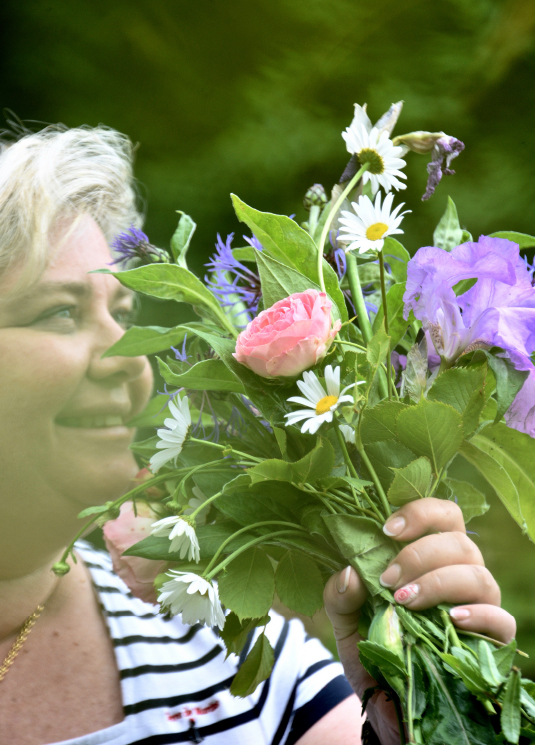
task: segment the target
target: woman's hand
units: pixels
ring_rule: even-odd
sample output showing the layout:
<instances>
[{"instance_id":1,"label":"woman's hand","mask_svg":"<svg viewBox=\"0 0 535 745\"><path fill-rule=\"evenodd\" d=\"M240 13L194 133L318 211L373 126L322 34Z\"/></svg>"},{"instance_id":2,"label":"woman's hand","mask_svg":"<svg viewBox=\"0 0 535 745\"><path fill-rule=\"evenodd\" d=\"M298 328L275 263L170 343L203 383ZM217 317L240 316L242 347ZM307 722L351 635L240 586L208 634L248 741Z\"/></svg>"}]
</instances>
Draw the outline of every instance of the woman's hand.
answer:
<instances>
[{"instance_id":1,"label":"woman's hand","mask_svg":"<svg viewBox=\"0 0 535 745\"><path fill-rule=\"evenodd\" d=\"M433 498L428 498L406 504L394 513L385 525L384 532L399 542L415 541L403 548L380 577L381 584L393 591L397 602L412 610L423 610L443 602L455 604L450 613L453 622L459 629L481 633L507 643L514 637L516 630L515 619L500 607L500 590L494 578L486 568L479 548L467 537L461 510L455 503ZM360 664L356 643L362 639L357 630L360 609L366 598L365 587L355 570L348 567L328 581L324 594L326 611L332 623L339 653L348 679L360 699L366 689L374 686L375 682ZM383 744L400 742L393 704L387 701L383 693L376 693L367 706L368 717Z\"/></svg>"}]
</instances>

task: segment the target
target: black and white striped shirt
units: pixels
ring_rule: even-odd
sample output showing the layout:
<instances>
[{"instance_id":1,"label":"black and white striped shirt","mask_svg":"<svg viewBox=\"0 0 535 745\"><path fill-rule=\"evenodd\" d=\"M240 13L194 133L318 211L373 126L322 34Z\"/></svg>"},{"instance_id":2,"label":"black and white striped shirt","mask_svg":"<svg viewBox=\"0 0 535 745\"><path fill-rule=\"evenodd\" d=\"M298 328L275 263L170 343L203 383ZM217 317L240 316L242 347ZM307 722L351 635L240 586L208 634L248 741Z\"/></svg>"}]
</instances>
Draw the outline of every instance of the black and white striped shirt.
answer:
<instances>
[{"instance_id":1,"label":"black and white striped shirt","mask_svg":"<svg viewBox=\"0 0 535 745\"><path fill-rule=\"evenodd\" d=\"M86 736L65 741L54 745L165 745L173 743L202 742L208 745L290 745L298 740L315 722L352 693L339 665L317 640L308 638L300 621L287 621L274 613L266 632L275 651L275 663L271 677L262 683L252 695L242 699L232 697L228 689L241 661L236 655L230 655L226 661L224 644L212 629L202 626L184 626L177 617L168 620L157 614L154 607L133 597L124 583L113 573L108 555L83 542L76 547L90 570L113 643L120 676L125 719L121 723ZM257 636L252 636L241 655L242 660Z\"/></svg>"}]
</instances>

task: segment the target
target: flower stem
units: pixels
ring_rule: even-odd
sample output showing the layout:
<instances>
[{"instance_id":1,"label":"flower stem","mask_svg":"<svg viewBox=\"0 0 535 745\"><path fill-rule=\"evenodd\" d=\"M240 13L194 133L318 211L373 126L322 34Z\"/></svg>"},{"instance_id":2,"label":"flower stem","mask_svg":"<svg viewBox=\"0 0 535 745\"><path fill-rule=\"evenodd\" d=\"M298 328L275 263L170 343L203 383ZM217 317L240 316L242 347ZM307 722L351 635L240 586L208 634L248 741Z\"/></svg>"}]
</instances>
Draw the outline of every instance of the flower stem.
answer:
<instances>
[{"instance_id":1,"label":"flower stem","mask_svg":"<svg viewBox=\"0 0 535 745\"><path fill-rule=\"evenodd\" d=\"M279 536L297 532L297 528L289 528L291 529L278 531L260 536L248 542L235 551L207 574L206 569L202 576L208 581L224 568L232 561L243 552L259 543L265 542ZM252 526L248 526L235 534L230 538L234 538L238 533L250 530ZM299 525L299 531L305 530Z\"/></svg>"},{"instance_id":2,"label":"flower stem","mask_svg":"<svg viewBox=\"0 0 535 745\"><path fill-rule=\"evenodd\" d=\"M374 468L369 459L366 453L360 437L360 420L359 422L359 426L356 431L356 448L371 477L381 501L384 512L384 516L381 516L381 520L387 519L391 515L391 511L389 503L381 483Z\"/></svg>"},{"instance_id":3,"label":"flower stem","mask_svg":"<svg viewBox=\"0 0 535 745\"><path fill-rule=\"evenodd\" d=\"M379 251L380 280L385 330L387 336L389 333L389 325L385 278L384 261L383 252ZM390 345L387 353L386 370L388 394L388 398L390 401L392 396L391 361L391 356Z\"/></svg>"},{"instance_id":4,"label":"flower stem","mask_svg":"<svg viewBox=\"0 0 535 745\"><path fill-rule=\"evenodd\" d=\"M407 646L407 660L406 660L408 675L407 698L407 723L409 743L415 743L414 734L413 709L413 693L414 683L412 663L412 645L410 642Z\"/></svg>"},{"instance_id":5,"label":"flower stem","mask_svg":"<svg viewBox=\"0 0 535 745\"><path fill-rule=\"evenodd\" d=\"M323 228L318 245L318 251L317 268L320 285L322 292L326 292L323 271L323 263L324 245L332 223L335 217L347 196L354 188L362 176L368 170L370 163L365 163L352 178L335 203L331 208Z\"/></svg>"},{"instance_id":6,"label":"flower stem","mask_svg":"<svg viewBox=\"0 0 535 745\"><path fill-rule=\"evenodd\" d=\"M236 450L230 446L217 443L192 437L189 437L189 441L198 443L213 447L222 450L226 450L230 449L229 455L233 455L235 454L248 459L252 461L259 463L263 462L262 459L240 451Z\"/></svg>"}]
</instances>

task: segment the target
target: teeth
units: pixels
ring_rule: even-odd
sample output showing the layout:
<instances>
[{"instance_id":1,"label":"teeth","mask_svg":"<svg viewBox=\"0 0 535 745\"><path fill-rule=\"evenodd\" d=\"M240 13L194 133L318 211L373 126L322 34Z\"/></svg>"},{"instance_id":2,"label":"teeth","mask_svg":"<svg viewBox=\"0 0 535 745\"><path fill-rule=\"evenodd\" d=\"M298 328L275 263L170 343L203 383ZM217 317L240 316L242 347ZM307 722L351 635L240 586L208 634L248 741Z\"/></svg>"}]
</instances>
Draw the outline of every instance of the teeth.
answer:
<instances>
[{"instance_id":1,"label":"teeth","mask_svg":"<svg viewBox=\"0 0 535 745\"><path fill-rule=\"evenodd\" d=\"M119 426L123 425L123 420L121 416L113 415L109 415L103 416L70 418L59 421L61 425L76 428L101 428Z\"/></svg>"}]
</instances>

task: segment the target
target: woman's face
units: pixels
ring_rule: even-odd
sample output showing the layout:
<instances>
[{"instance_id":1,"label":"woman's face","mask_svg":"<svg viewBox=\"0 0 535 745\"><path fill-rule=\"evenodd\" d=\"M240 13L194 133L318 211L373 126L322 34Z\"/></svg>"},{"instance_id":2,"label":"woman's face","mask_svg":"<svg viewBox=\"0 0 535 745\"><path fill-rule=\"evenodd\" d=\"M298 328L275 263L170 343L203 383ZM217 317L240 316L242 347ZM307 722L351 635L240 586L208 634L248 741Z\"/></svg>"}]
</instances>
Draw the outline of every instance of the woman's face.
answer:
<instances>
[{"instance_id":1,"label":"woman's face","mask_svg":"<svg viewBox=\"0 0 535 745\"><path fill-rule=\"evenodd\" d=\"M15 273L0 278L0 453L1 493L9 495L11 509L32 508L38 513L61 505L80 510L80 506L116 498L126 491L137 468L128 447L135 431L124 424L144 408L151 393L152 375L146 358L102 357L103 352L122 336L132 311L133 296L111 275L88 273L110 264L110 254L104 235L92 218L85 216L76 223L73 231L59 231L50 263L38 282L27 292L8 296L7 292L17 279ZM3 500L2 512L6 518L7 503Z\"/></svg>"}]
</instances>

